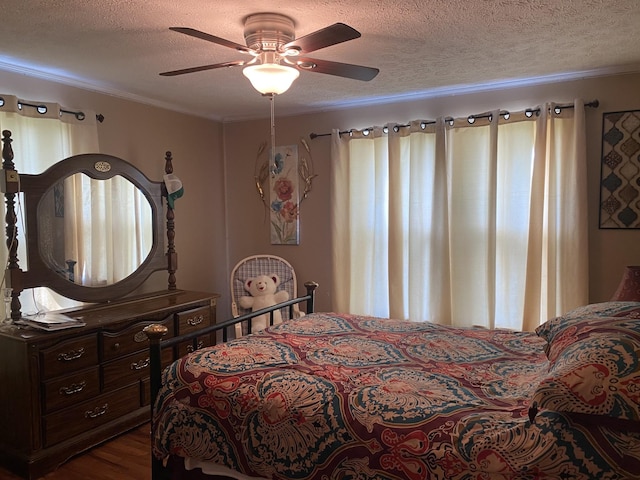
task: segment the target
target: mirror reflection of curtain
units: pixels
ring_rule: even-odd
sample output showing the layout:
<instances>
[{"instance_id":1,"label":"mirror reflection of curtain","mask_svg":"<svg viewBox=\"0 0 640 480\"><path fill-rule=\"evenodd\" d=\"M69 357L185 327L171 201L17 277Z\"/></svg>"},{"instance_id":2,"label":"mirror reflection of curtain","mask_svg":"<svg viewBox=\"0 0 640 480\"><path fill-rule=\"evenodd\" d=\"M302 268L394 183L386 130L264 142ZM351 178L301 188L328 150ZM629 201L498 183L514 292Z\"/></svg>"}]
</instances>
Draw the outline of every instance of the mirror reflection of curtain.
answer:
<instances>
[{"instance_id":1,"label":"mirror reflection of curtain","mask_svg":"<svg viewBox=\"0 0 640 480\"><path fill-rule=\"evenodd\" d=\"M84 174L71 176L65 180L64 196L65 222L65 258L76 260L75 271L75 281L81 285L98 287L112 284L125 278L135 271L148 255L152 246L151 211L148 200L131 182L119 175L106 181L92 179Z\"/></svg>"},{"instance_id":2,"label":"mirror reflection of curtain","mask_svg":"<svg viewBox=\"0 0 640 480\"><path fill-rule=\"evenodd\" d=\"M20 107L18 98L10 95L0 95L4 102L0 107L0 130L11 130L16 167L19 173L39 174L60 160L72 155L99 151L96 116L94 112L83 108L85 119L81 121L71 114L61 114L59 105L45 102L27 102L47 107L46 113L39 113L36 108L25 106ZM23 313L28 314L43 310L49 310L70 307L81 303L61 296L47 288L42 287L23 291L20 297ZM18 254L22 268L27 268L26 245L24 234L23 212L18 211L18 237L19 247ZM7 256L6 242L2 242L0 250L0 258L6 266ZM2 201L2 216L4 219L5 205Z\"/></svg>"},{"instance_id":3,"label":"mirror reflection of curtain","mask_svg":"<svg viewBox=\"0 0 640 480\"><path fill-rule=\"evenodd\" d=\"M493 112L493 121L478 119L472 124L460 118L451 123L442 118L425 128L417 121L395 132L391 124L388 135L378 127L367 136L360 132L341 137L336 130L332 135L331 228L333 239L333 310L429 321L458 326L476 325L531 330L542 322L588 301L588 277L585 122L583 101L577 100L573 109L563 109L560 115L548 112L554 105L545 105L538 116L527 117L526 112L512 112L508 121Z\"/></svg>"}]
</instances>

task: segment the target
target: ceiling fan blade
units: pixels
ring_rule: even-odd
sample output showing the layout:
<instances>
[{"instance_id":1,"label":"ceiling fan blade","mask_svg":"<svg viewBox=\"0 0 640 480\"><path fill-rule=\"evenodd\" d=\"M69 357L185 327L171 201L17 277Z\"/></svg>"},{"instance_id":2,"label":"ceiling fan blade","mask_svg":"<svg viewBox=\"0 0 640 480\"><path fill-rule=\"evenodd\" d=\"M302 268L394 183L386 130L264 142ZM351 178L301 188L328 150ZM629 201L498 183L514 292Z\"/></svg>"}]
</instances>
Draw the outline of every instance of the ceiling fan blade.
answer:
<instances>
[{"instance_id":1,"label":"ceiling fan blade","mask_svg":"<svg viewBox=\"0 0 640 480\"><path fill-rule=\"evenodd\" d=\"M306 35L284 45L284 50L291 49L296 49L303 53L308 53L353 39L359 38L361 35L357 30L343 23L337 23Z\"/></svg>"},{"instance_id":2,"label":"ceiling fan blade","mask_svg":"<svg viewBox=\"0 0 640 480\"><path fill-rule=\"evenodd\" d=\"M356 65L309 58L296 58L296 66L301 70L332 75L365 81L369 81L376 77L380 69L369 67Z\"/></svg>"},{"instance_id":3,"label":"ceiling fan blade","mask_svg":"<svg viewBox=\"0 0 640 480\"><path fill-rule=\"evenodd\" d=\"M184 34L220 45L228 47L246 53L250 53L252 50L245 46L204 32L192 28L186 27L171 27L168 29Z\"/></svg>"},{"instance_id":4,"label":"ceiling fan blade","mask_svg":"<svg viewBox=\"0 0 640 480\"><path fill-rule=\"evenodd\" d=\"M158 75L165 76L174 76L191 73L221 68L228 67L238 66L243 65L248 62L240 61L232 61L234 62L229 62L207 65L177 70L164 72L163 72Z\"/></svg>"}]
</instances>

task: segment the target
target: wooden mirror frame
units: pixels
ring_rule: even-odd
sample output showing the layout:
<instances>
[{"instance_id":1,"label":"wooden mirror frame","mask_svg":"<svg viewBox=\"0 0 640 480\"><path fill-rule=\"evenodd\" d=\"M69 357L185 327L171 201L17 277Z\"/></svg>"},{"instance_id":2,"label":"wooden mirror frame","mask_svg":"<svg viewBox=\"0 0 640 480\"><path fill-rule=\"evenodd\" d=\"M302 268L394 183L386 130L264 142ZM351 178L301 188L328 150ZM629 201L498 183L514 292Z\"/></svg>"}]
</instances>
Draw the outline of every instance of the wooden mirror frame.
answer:
<instances>
[{"instance_id":1,"label":"wooden mirror frame","mask_svg":"<svg viewBox=\"0 0 640 480\"><path fill-rule=\"evenodd\" d=\"M151 181L136 167L120 158L104 154L82 154L69 157L58 162L39 175L18 174L13 162L14 156L11 144L11 132L5 129L2 133L3 172L0 178L0 186L5 195L6 211L5 215L8 257L5 275L5 286L11 289L11 319L16 320L21 317L20 293L26 288L47 287L66 297L83 302L97 303L115 300L130 294L146 280L153 272L166 269L169 275L168 290L176 290L175 272L177 268L177 258L174 241L175 236L174 211L167 203L166 216L167 252L163 251L162 233L163 201L167 194L164 182ZM37 210L41 199L55 184L76 173L82 173L93 179L105 180L119 175L127 179L141 191L150 204L152 213L153 242L148 256L132 274L114 284L101 287L84 286L68 280L50 268L40 256ZM16 201L15 195L22 192L24 196L25 226L27 238L28 271L20 268L18 256ZM165 174L173 173L171 152L165 152Z\"/></svg>"}]
</instances>

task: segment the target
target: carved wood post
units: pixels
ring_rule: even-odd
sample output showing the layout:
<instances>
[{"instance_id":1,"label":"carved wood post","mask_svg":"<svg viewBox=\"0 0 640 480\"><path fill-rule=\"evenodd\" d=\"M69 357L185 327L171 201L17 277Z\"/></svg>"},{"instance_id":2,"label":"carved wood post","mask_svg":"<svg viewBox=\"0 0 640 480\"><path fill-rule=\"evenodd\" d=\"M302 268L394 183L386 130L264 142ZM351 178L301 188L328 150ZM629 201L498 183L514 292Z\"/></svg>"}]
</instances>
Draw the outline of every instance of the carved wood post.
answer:
<instances>
[{"instance_id":1,"label":"carved wood post","mask_svg":"<svg viewBox=\"0 0 640 480\"><path fill-rule=\"evenodd\" d=\"M5 218L6 228L6 243L8 251L8 255L7 268L5 272L5 287L12 288L11 299L11 319L16 320L21 317L21 304L19 300L19 296L22 289L20 279L20 270L18 258L17 219L15 208L15 196L19 191L19 181L18 174L13 163L14 155L11 144L12 142L10 130L4 130L2 133L2 144L3 142L2 155L3 161L2 166L3 170L1 179L2 183L2 190L5 194L6 212Z\"/></svg>"},{"instance_id":2,"label":"carved wood post","mask_svg":"<svg viewBox=\"0 0 640 480\"><path fill-rule=\"evenodd\" d=\"M177 254L175 250L175 225L174 220L175 216L174 211L167 202L166 220L167 240L168 240L167 249L168 289L171 290L176 290L176 278L175 273L177 270ZM172 153L167 150L165 158L165 173L169 174L173 173L172 158ZM168 195L164 182L162 186L163 195L166 199Z\"/></svg>"}]
</instances>

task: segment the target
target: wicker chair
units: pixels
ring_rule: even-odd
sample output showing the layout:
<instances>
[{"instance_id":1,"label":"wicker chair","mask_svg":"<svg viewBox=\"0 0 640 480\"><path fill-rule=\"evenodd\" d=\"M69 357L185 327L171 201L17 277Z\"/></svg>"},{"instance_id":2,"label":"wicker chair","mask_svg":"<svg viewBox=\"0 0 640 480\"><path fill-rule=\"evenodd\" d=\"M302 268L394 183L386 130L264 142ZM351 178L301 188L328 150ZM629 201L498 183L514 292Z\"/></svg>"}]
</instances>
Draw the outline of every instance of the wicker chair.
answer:
<instances>
[{"instance_id":1,"label":"wicker chair","mask_svg":"<svg viewBox=\"0 0 640 480\"><path fill-rule=\"evenodd\" d=\"M244 287L247 279L261 275L268 275L277 274L280 280L278 291L283 290L287 291L290 299L297 298L297 280L295 272L291 264L283 258L272 255L256 255L245 258L236 264L231 273L230 282L231 302L231 309L233 317L237 317L250 311L241 307L239 303L239 298L248 294ZM235 333L237 338L250 332L250 328L246 321L241 324L237 324ZM289 319L289 308L282 308L281 313L283 321ZM304 315L299 309L298 305L294 305L294 318Z\"/></svg>"}]
</instances>

